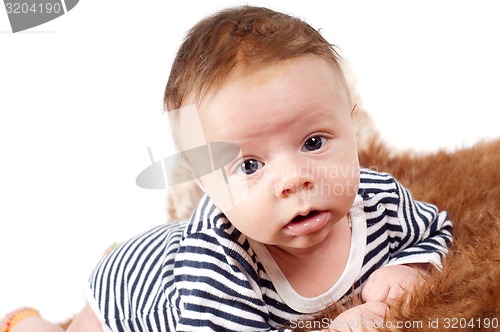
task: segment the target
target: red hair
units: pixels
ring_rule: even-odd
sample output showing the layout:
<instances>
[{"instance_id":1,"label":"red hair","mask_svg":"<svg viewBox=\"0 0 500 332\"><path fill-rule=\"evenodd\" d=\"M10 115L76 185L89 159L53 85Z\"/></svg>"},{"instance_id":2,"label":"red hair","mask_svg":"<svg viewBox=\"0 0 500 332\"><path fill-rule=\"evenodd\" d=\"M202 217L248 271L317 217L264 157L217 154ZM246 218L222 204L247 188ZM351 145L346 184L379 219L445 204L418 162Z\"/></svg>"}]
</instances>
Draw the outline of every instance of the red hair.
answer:
<instances>
[{"instance_id":1,"label":"red hair","mask_svg":"<svg viewBox=\"0 0 500 332\"><path fill-rule=\"evenodd\" d=\"M198 101L208 90L219 87L236 66L246 68L256 68L276 63L308 54L315 54L323 57L329 61L338 72L345 86L345 81L340 64L340 58L333 45L329 44L315 29L300 19L262 7L243 6L224 10L202 20L189 31L174 60L164 96L164 103L167 110L171 111L179 108L184 105L188 96L194 96Z\"/></svg>"}]
</instances>

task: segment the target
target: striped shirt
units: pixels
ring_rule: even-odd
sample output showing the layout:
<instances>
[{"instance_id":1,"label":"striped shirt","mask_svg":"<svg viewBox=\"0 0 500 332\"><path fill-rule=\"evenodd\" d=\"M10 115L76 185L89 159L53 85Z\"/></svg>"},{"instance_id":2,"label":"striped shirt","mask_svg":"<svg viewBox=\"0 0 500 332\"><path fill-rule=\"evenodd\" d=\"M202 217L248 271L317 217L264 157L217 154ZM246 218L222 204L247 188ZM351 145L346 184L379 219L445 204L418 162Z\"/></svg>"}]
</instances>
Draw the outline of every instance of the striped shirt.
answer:
<instances>
[{"instance_id":1,"label":"striped shirt","mask_svg":"<svg viewBox=\"0 0 500 332\"><path fill-rule=\"evenodd\" d=\"M90 277L90 294L88 302L110 331L248 331L271 330L288 331L282 327L297 319L309 318L333 301L344 301L353 291L359 293L363 284L376 269L389 264L432 263L439 266L450 245L452 226L446 212L439 213L436 206L413 200L409 192L390 175L362 169L358 193L349 214L352 225L351 245L347 265L338 281L325 293L313 298L302 297L293 290L264 245L249 239L234 227L207 196L202 199L190 221L167 224L156 227L124 243L101 261Z\"/></svg>"}]
</instances>

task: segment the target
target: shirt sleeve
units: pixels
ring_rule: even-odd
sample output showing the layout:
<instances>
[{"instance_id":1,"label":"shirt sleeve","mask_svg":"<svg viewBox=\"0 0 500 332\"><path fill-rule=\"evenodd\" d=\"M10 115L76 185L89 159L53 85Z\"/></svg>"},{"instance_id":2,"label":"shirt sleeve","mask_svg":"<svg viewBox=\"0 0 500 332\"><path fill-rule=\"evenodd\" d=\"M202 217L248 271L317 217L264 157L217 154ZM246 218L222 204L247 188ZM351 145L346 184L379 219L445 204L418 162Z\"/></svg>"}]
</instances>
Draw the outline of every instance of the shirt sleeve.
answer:
<instances>
[{"instance_id":1,"label":"shirt sleeve","mask_svg":"<svg viewBox=\"0 0 500 332\"><path fill-rule=\"evenodd\" d=\"M89 292L87 296L87 301L97 316L102 320L106 327L105 331L141 331L160 332L175 331L176 313L167 292L173 288L169 282L172 274L169 261L173 261L184 226L179 223L156 227L123 243L102 259L92 273L89 279Z\"/></svg>"},{"instance_id":2,"label":"shirt sleeve","mask_svg":"<svg viewBox=\"0 0 500 332\"><path fill-rule=\"evenodd\" d=\"M399 198L397 212L397 218L392 219L390 227L390 238L392 243L396 245L389 259L388 265L416 263L431 263L438 267L441 267L443 258L448 252L448 248L452 241L452 224L448 217L448 213L444 211L439 212L436 206L423 202L414 200L409 191L395 180L394 183Z\"/></svg>"},{"instance_id":3,"label":"shirt sleeve","mask_svg":"<svg viewBox=\"0 0 500 332\"><path fill-rule=\"evenodd\" d=\"M177 255L174 271L176 287L179 293L179 320L177 326L177 331L290 331L285 329L275 329L270 326L270 315L263 297L259 283L257 268L250 255L240 244L222 236L217 236L204 233L195 233L186 238Z\"/></svg>"}]
</instances>

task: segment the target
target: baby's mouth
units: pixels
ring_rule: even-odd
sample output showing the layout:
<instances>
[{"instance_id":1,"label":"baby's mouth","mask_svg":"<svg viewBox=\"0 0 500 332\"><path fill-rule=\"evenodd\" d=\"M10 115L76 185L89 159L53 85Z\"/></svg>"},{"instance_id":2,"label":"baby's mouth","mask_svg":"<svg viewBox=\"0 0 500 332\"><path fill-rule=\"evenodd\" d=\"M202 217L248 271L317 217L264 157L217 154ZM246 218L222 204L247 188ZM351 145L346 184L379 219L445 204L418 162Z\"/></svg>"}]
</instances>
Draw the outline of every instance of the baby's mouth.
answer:
<instances>
[{"instance_id":1,"label":"baby's mouth","mask_svg":"<svg viewBox=\"0 0 500 332\"><path fill-rule=\"evenodd\" d=\"M330 218L330 213L327 211L312 210L306 213L302 213L294 217L284 228L285 232L291 235L296 236L300 236L309 234L318 231L324 227L328 222Z\"/></svg>"},{"instance_id":2,"label":"baby's mouth","mask_svg":"<svg viewBox=\"0 0 500 332\"><path fill-rule=\"evenodd\" d=\"M309 218L314 218L320 212L317 210L313 210L311 211L310 211L306 214L298 215L291 220L292 223L295 223L302 222L308 219Z\"/></svg>"}]
</instances>

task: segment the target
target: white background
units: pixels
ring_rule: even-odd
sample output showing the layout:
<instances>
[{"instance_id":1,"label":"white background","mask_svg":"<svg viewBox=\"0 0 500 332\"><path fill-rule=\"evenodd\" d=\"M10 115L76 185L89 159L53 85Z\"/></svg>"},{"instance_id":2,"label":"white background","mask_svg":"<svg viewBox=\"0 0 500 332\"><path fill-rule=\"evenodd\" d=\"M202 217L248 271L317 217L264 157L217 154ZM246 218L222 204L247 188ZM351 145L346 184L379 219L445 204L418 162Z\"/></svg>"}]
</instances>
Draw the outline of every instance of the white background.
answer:
<instances>
[{"instance_id":1,"label":"white background","mask_svg":"<svg viewBox=\"0 0 500 332\"><path fill-rule=\"evenodd\" d=\"M114 241L121 241L148 227L165 221L165 191L144 190L135 185L135 176L150 163L146 147L151 146L157 160L173 152L165 116L162 112L162 97L172 59L185 33L196 21L220 8L245 3L238 1L162 1L96 1L82 0L72 11L55 20L22 33L12 34L5 10L0 6L0 316L17 307L27 305L37 307L49 320L60 321L77 312L83 305L83 285L105 248ZM422 151L468 146L480 139L498 137L500 60L498 8L494 1L382 1L328 1L296 1L248 1L300 16L317 28L333 43L338 44L354 70L365 105L388 141L397 148L411 148Z\"/></svg>"}]
</instances>

